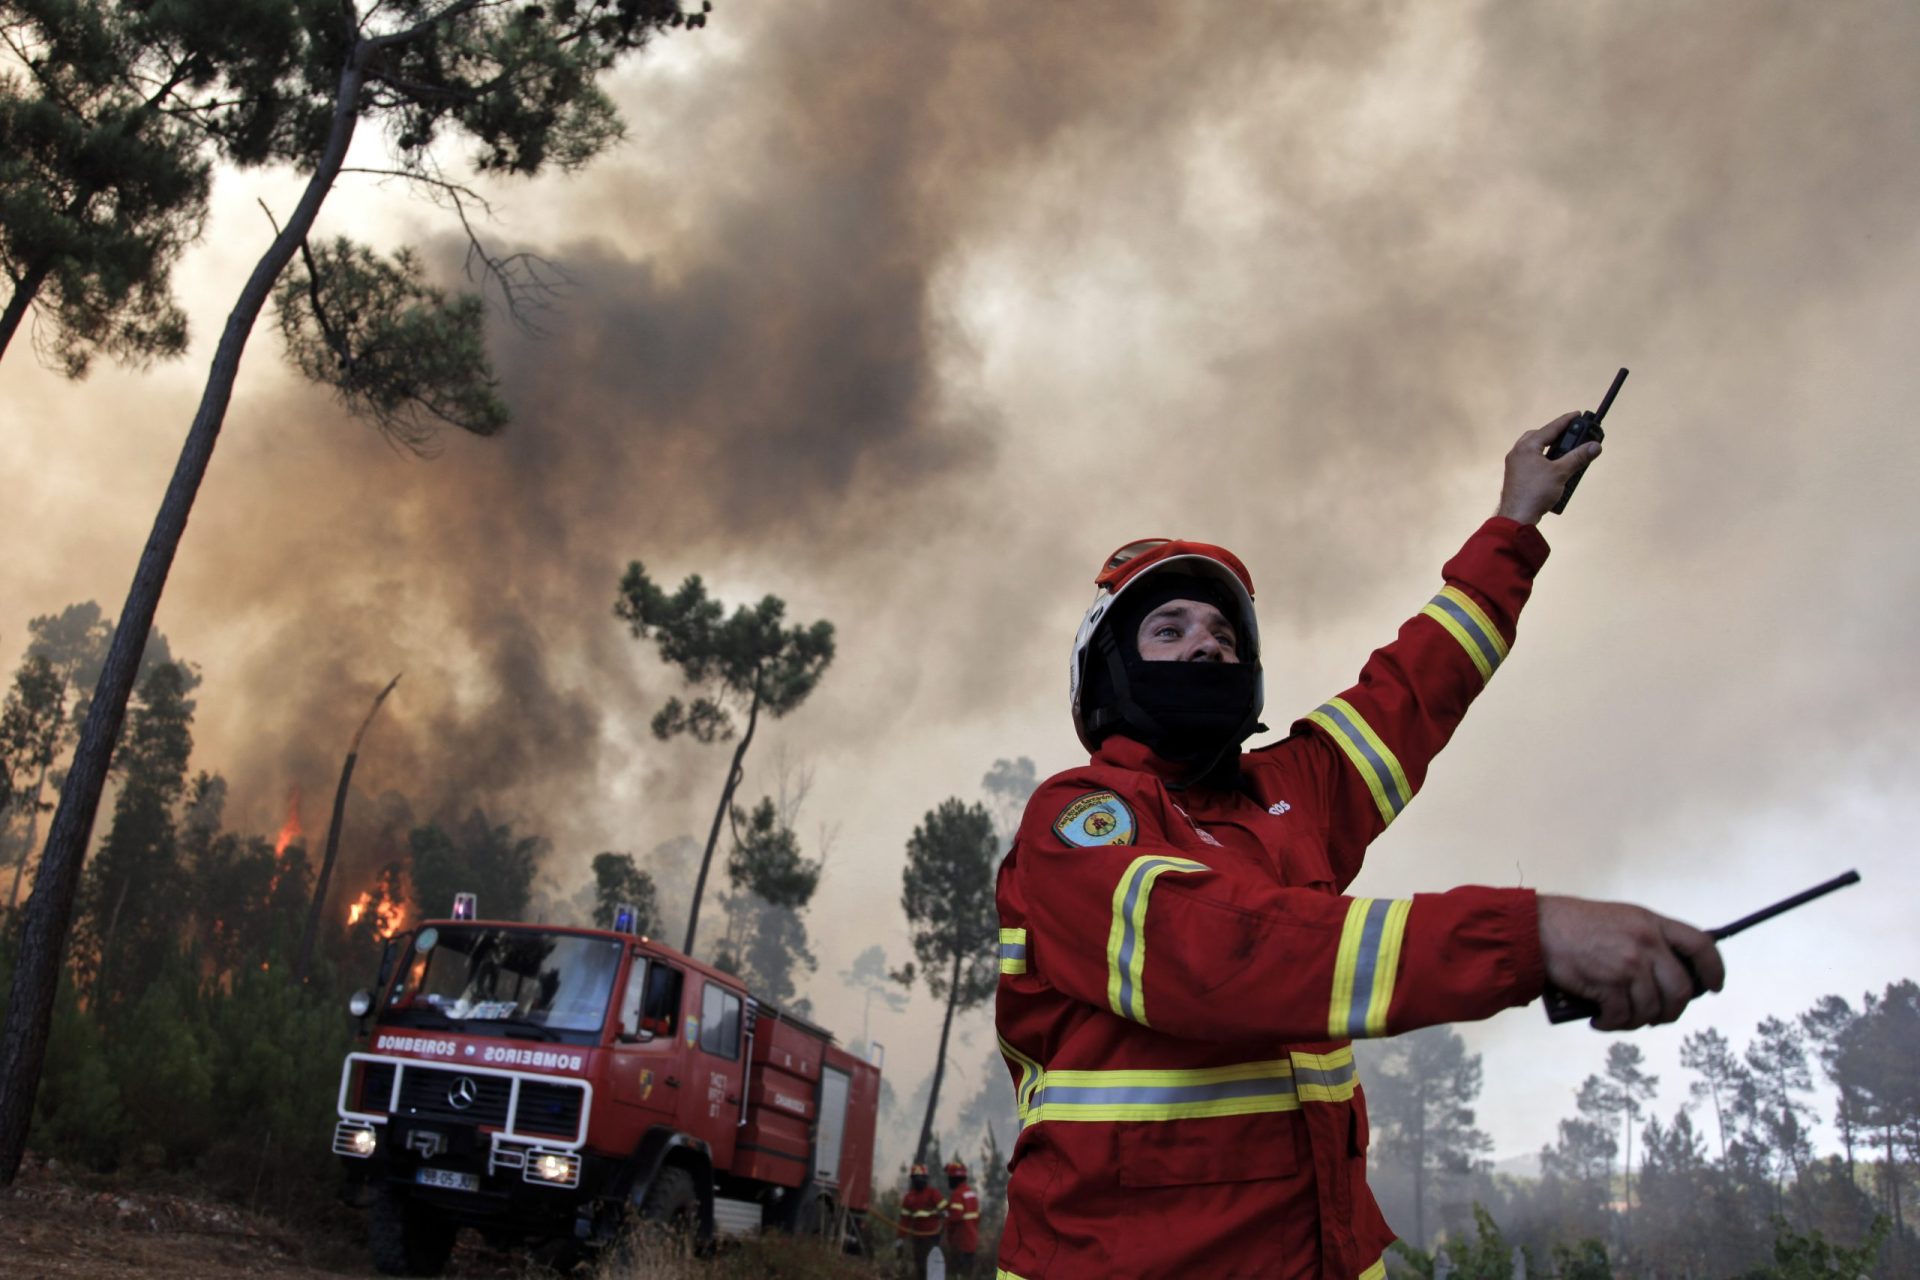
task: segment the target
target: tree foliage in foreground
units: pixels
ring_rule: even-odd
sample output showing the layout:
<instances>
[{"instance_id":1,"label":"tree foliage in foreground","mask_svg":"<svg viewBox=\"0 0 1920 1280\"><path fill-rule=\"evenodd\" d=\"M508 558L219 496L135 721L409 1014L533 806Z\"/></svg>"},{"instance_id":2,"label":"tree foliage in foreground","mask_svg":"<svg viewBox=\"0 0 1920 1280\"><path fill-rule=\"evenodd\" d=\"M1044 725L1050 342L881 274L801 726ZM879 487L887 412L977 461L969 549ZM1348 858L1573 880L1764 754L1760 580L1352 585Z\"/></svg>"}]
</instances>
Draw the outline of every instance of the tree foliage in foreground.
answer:
<instances>
[{"instance_id":1,"label":"tree foliage in foreground","mask_svg":"<svg viewBox=\"0 0 1920 1280\"><path fill-rule=\"evenodd\" d=\"M187 343L187 318L171 295L170 274L181 253L202 232L210 183L210 166L194 123L173 113L186 84L200 69L193 47L181 46L178 60L155 59L149 42L175 30L166 6L43 0L10 0L0 5L0 36L14 64L0 73L0 268L9 290L0 317L0 358L31 316L39 317L32 334L44 358L67 377L84 377L98 354L133 365L180 354Z\"/></svg>"},{"instance_id":2,"label":"tree foliage in foreground","mask_svg":"<svg viewBox=\"0 0 1920 1280\"><path fill-rule=\"evenodd\" d=\"M482 433L499 427L486 358L458 304L419 286L398 260L391 271L335 242L331 269L309 239L363 122L383 128L387 162L372 173L400 177L441 199L469 233L474 266L514 303L539 292L539 267L521 255L494 255L475 237L471 213L485 210L485 200L440 167L449 134L468 139L473 169L510 176L584 165L620 135L619 119L600 77L667 27L703 24L673 0L553 0L545 5L456 0L171 0L135 9L147 19L126 71L130 81L151 87L151 107L198 138L199 154L242 165L276 163L305 178L302 191L241 288L216 346L204 391L137 567L60 799L26 913L0 1046L0 1185L11 1183L26 1146L83 861L149 629L230 403L245 347L261 312L297 254L308 269L310 288L283 293L284 303L311 308L311 324L288 322L298 357L302 339L320 335L334 358L304 363L405 446L423 445L419 429L445 423ZM454 339L433 368L405 370L383 358L391 348L427 358L422 339L437 334ZM377 317L349 314L354 303L377 309ZM105 0L69 0L93 13Z\"/></svg>"}]
</instances>

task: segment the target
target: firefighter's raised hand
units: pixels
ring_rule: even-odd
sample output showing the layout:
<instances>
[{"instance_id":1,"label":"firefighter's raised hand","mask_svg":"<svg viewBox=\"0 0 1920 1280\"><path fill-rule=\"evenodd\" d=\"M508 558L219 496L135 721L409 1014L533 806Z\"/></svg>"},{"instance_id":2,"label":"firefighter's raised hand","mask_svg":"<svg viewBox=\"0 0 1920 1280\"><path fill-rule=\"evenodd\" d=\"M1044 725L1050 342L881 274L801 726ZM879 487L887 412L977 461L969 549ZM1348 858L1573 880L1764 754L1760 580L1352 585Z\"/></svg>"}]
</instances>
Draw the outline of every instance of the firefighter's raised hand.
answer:
<instances>
[{"instance_id":1,"label":"firefighter's raised hand","mask_svg":"<svg viewBox=\"0 0 1920 1280\"><path fill-rule=\"evenodd\" d=\"M1549 459L1544 455L1578 414L1569 412L1538 429L1522 434L1506 455L1503 488L1496 514L1532 526L1559 501L1569 478L1600 455L1602 447L1599 442L1590 442L1557 459Z\"/></svg>"},{"instance_id":2,"label":"firefighter's raised hand","mask_svg":"<svg viewBox=\"0 0 1920 1280\"><path fill-rule=\"evenodd\" d=\"M1634 905L1542 894L1538 898L1540 940L1548 981L1562 990L1598 1003L1601 1011L1591 1025L1602 1030L1624 1030L1676 1020L1696 993L1695 974L1706 990L1719 991L1724 986L1725 970L1713 938L1700 930Z\"/></svg>"}]
</instances>

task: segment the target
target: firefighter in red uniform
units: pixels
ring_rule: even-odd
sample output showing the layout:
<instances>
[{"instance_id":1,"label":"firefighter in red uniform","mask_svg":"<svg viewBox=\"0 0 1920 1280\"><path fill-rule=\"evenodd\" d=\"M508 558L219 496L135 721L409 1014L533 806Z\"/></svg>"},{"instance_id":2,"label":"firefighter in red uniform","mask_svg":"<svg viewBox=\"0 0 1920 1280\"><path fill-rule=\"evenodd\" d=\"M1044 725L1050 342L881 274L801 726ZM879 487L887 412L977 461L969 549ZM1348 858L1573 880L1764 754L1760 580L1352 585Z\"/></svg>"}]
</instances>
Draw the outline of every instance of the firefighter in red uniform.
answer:
<instances>
[{"instance_id":1,"label":"firefighter in red uniform","mask_svg":"<svg viewBox=\"0 0 1920 1280\"><path fill-rule=\"evenodd\" d=\"M979 1240L980 1203L978 1195L968 1181L968 1171L965 1164L956 1159L945 1166L948 1188L945 1236L948 1255L948 1274L957 1277L971 1277Z\"/></svg>"},{"instance_id":2,"label":"firefighter in red uniform","mask_svg":"<svg viewBox=\"0 0 1920 1280\"><path fill-rule=\"evenodd\" d=\"M1275 1277L1279 1280L1379 1280L1392 1236L1364 1181L1368 1126L1350 1040L1487 1016L1537 998L1547 982L1600 1003L1596 1027L1618 1030L1677 1018L1700 981L1717 991L1725 976L1710 937L1637 907L1478 886L1398 900L1344 897L1370 843L1404 810L1472 701L1508 654L1520 610L1548 550L1535 524L1599 446L1552 461L1543 454L1568 417L1522 436L1508 455L1500 508L1443 568L1443 586L1364 667L1356 684L1295 722L1285 740L1245 753L1264 694L1250 574L1232 553L1208 544L1157 539L1124 547L1106 563L1074 646L1071 706L1091 762L1052 777L1034 794L998 880L1001 960L996 1022L1023 1126L1014 1153L998 1280L1070 1277Z\"/></svg>"},{"instance_id":3,"label":"firefighter in red uniform","mask_svg":"<svg viewBox=\"0 0 1920 1280\"><path fill-rule=\"evenodd\" d=\"M940 1240L947 1201L939 1192L930 1186L927 1166L917 1163L910 1168L910 1187L901 1200L898 1237L909 1244L912 1250L911 1275L917 1280L925 1280L929 1256Z\"/></svg>"}]
</instances>

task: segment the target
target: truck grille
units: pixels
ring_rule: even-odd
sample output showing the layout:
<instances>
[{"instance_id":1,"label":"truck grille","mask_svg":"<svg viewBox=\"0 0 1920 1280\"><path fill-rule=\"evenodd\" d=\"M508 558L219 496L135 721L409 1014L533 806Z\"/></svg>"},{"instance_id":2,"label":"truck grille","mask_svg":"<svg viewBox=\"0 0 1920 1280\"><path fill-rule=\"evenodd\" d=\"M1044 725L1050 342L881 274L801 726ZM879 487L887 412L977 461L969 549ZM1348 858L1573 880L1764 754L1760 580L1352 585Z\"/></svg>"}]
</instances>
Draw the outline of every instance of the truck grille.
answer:
<instances>
[{"instance_id":1,"label":"truck grille","mask_svg":"<svg viewBox=\"0 0 1920 1280\"><path fill-rule=\"evenodd\" d=\"M521 1087L515 1122L515 1131L572 1138L578 1130L585 1091L576 1086L525 1081Z\"/></svg>"},{"instance_id":2,"label":"truck grille","mask_svg":"<svg viewBox=\"0 0 1920 1280\"><path fill-rule=\"evenodd\" d=\"M454 1070L408 1066L402 1077L399 1105L399 1115L496 1127L506 1126L512 1082L502 1077L476 1074L470 1075ZM472 1101L466 1106L456 1105L455 1099L471 1095Z\"/></svg>"},{"instance_id":3,"label":"truck grille","mask_svg":"<svg viewBox=\"0 0 1920 1280\"><path fill-rule=\"evenodd\" d=\"M360 1111L382 1114L387 1112L391 1101L394 1067L388 1063L367 1063L362 1066L358 1099Z\"/></svg>"}]
</instances>

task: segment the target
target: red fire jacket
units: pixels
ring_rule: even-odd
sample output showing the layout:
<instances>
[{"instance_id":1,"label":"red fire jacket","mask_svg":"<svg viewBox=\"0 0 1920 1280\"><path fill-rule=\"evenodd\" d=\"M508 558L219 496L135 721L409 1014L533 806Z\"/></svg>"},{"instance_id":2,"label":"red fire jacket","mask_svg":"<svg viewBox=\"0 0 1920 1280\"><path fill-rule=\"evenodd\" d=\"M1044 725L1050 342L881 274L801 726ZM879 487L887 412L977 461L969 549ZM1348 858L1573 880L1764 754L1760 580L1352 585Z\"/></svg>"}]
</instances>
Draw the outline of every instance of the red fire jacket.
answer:
<instances>
[{"instance_id":1,"label":"red fire jacket","mask_svg":"<svg viewBox=\"0 0 1920 1280\"><path fill-rule=\"evenodd\" d=\"M955 1253L972 1254L978 1250L980 1207L978 1195L970 1184L964 1184L952 1191L947 1203L946 1240Z\"/></svg>"},{"instance_id":2,"label":"red fire jacket","mask_svg":"<svg viewBox=\"0 0 1920 1280\"><path fill-rule=\"evenodd\" d=\"M924 1189L908 1189L902 1197L897 1235L902 1238L919 1237L937 1237L941 1234L942 1222L947 1206L946 1199L935 1189L930 1186Z\"/></svg>"},{"instance_id":3,"label":"red fire jacket","mask_svg":"<svg viewBox=\"0 0 1920 1280\"><path fill-rule=\"evenodd\" d=\"M1492 518L1444 568L1445 587L1365 665L1358 683L1297 722L1286 740L1241 756L1246 791L1169 790L1166 765L1134 740L1110 737L1088 765L1054 776L1035 793L997 881L1002 965L996 1019L1023 1126L1012 1157L1008 1219L999 1260L1003 1280L1067 1277L1275 1277L1285 1280L1377 1280L1392 1236L1365 1183L1366 1114L1350 1040L1479 1017L1537 998L1545 984L1532 891L1473 887L1397 900L1342 897L1369 846L1411 799L1470 703L1508 652L1518 615L1548 548L1534 528Z\"/></svg>"}]
</instances>

